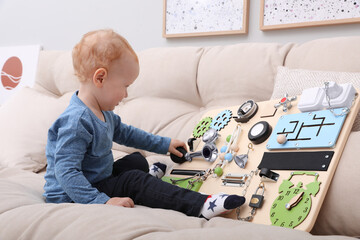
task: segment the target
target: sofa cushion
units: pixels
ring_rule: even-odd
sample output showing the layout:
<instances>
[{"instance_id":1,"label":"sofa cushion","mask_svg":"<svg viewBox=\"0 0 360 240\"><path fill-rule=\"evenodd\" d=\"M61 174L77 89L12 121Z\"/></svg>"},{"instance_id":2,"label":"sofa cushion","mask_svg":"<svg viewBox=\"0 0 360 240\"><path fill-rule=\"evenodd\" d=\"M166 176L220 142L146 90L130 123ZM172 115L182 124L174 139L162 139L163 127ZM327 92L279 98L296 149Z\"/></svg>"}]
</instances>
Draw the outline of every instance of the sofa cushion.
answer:
<instances>
[{"instance_id":1,"label":"sofa cushion","mask_svg":"<svg viewBox=\"0 0 360 240\"><path fill-rule=\"evenodd\" d=\"M275 99L282 98L286 92L289 96L300 95L304 89L316 87L320 87L324 86L324 82L329 81L333 81L339 83L352 83L354 87L360 90L360 72L357 73L353 72L343 72L321 71L316 71L300 69L291 69L284 67L279 66L275 80L274 89L272 94L271 99ZM360 112L359 112L353 126L352 131L360 131Z\"/></svg>"},{"instance_id":2,"label":"sofa cushion","mask_svg":"<svg viewBox=\"0 0 360 240\"><path fill-rule=\"evenodd\" d=\"M42 175L16 169L0 168L0 224L1 228L0 239L100 239L104 240L111 239L202 239L210 240L225 239L245 239L268 239L285 240L292 239L301 240L324 239L328 240L353 239L342 236L313 236L307 232L234 220L221 217L214 217L208 221L203 218L189 217L182 213L171 210L152 208L137 205L133 208L120 207L103 204L83 204L67 203L57 204L45 203L42 196L44 179Z\"/></svg>"},{"instance_id":3,"label":"sofa cushion","mask_svg":"<svg viewBox=\"0 0 360 240\"><path fill-rule=\"evenodd\" d=\"M74 73L72 62L71 51L41 51L39 57L38 68L36 77L35 88L60 96L68 92L73 92L78 89L79 85L77 78Z\"/></svg>"},{"instance_id":4,"label":"sofa cushion","mask_svg":"<svg viewBox=\"0 0 360 240\"><path fill-rule=\"evenodd\" d=\"M157 97L169 99L175 99L190 103L194 105L199 105L200 99L196 84L197 70L200 57L204 49L195 47L178 47L176 48L155 48L146 50L139 53L140 73L137 79L128 89L128 100L145 97ZM123 101L126 102L127 98Z\"/></svg>"},{"instance_id":5,"label":"sofa cushion","mask_svg":"<svg viewBox=\"0 0 360 240\"><path fill-rule=\"evenodd\" d=\"M210 47L205 50L199 64L198 77L198 85L200 96L205 107L218 106L232 106L238 103L239 105L245 101L251 99L258 101L268 100L271 95L273 87L273 80L278 66L283 64L285 57L289 50L292 44L288 44L284 45L268 43L247 43L225 46Z\"/></svg>"},{"instance_id":6,"label":"sofa cushion","mask_svg":"<svg viewBox=\"0 0 360 240\"><path fill-rule=\"evenodd\" d=\"M46 203L45 202L42 196L43 192L44 180L43 176L27 171L19 169L13 168L5 168L0 166L0 197L1 195L0 204L0 214L22 206L42 203Z\"/></svg>"},{"instance_id":7,"label":"sofa cushion","mask_svg":"<svg viewBox=\"0 0 360 240\"><path fill-rule=\"evenodd\" d=\"M66 108L71 97L72 93L67 94L59 98L44 94L30 88L24 88L19 91L0 108L0 130L1 134L0 143L0 165L8 167L15 167L35 172L39 171L46 166L45 148L47 140L47 132L51 125L56 119Z\"/></svg>"},{"instance_id":8,"label":"sofa cushion","mask_svg":"<svg viewBox=\"0 0 360 240\"><path fill-rule=\"evenodd\" d=\"M329 71L356 72L360 72L360 65L358 61L360 54L360 36L355 36L353 37L345 37L329 38L319 39L300 44L294 45L289 52L284 63L284 67L316 70Z\"/></svg>"}]
</instances>

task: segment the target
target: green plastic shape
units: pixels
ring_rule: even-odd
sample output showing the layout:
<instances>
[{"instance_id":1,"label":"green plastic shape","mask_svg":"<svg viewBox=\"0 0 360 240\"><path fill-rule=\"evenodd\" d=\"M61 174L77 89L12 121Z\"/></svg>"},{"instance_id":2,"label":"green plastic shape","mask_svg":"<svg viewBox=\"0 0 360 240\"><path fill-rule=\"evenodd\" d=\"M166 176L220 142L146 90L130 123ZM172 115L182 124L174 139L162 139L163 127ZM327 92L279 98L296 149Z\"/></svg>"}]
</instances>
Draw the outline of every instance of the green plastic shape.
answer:
<instances>
[{"instance_id":1,"label":"green plastic shape","mask_svg":"<svg viewBox=\"0 0 360 240\"><path fill-rule=\"evenodd\" d=\"M201 187L203 182L201 181L200 181L193 184L192 188L190 188L190 190L198 192ZM182 181L177 181L175 185L186 189L187 188L189 183L187 182L190 180L186 180ZM171 181L170 179L174 180L178 180L182 179L178 177L173 177L165 176L161 178L161 179L166 182L171 183Z\"/></svg>"},{"instance_id":2,"label":"green plastic shape","mask_svg":"<svg viewBox=\"0 0 360 240\"><path fill-rule=\"evenodd\" d=\"M271 207L270 212L270 217L272 225L289 228L294 228L303 222L308 215L311 209L312 202L311 195L316 196L320 189L321 182L318 181L319 174L315 172L300 171L296 172L292 172L288 179L283 181L279 188L279 195L274 201ZM303 183L299 182L294 188L294 184L290 181L293 175L301 175L314 176L316 180L306 185L306 189L303 188Z\"/></svg>"},{"instance_id":3,"label":"green plastic shape","mask_svg":"<svg viewBox=\"0 0 360 240\"><path fill-rule=\"evenodd\" d=\"M193 131L193 135L195 138L199 138L203 136L205 132L209 129L212 122L212 118L210 117L206 117L199 121L199 122L195 127Z\"/></svg>"}]
</instances>

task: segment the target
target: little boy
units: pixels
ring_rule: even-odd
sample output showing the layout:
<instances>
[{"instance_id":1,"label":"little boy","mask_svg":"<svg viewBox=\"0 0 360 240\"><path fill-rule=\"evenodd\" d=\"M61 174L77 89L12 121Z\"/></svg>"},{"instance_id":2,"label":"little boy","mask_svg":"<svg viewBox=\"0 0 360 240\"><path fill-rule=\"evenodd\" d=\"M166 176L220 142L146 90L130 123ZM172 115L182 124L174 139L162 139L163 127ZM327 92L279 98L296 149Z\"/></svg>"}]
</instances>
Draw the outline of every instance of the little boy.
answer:
<instances>
[{"instance_id":1,"label":"little boy","mask_svg":"<svg viewBox=\"0 0 360 240\"><path fill-rule=\"evenodd\" d=\"M112 112L122 99L127 98L127 89L136 79L139 73L139 64L136 54L129 44L123 37L111 30L100 30L87 33L73 49L73 63L75 72L80 82L80 89L73 95L68 107L49 129L46 153L48 163L45 177L44 196L47 203L60 203L69 202L89 204L107 204L133 208L135 203L150 207L176 210L191 216L201 216L208 219L225 211L233 209L243 204L246 199L236 195L205 195L169 184L149 174L149 167L145 158L137 152L126 156L114 163L111 149L113 141L127 146L163 154L170 152L180 157L183 155L175 148L180 147L186 147L184 142L174 139L155 135L123 123L120 117ZM155 173L158 168L165 172L166 165L158 163L150 172Z\"/></svg>"}]
</instances>

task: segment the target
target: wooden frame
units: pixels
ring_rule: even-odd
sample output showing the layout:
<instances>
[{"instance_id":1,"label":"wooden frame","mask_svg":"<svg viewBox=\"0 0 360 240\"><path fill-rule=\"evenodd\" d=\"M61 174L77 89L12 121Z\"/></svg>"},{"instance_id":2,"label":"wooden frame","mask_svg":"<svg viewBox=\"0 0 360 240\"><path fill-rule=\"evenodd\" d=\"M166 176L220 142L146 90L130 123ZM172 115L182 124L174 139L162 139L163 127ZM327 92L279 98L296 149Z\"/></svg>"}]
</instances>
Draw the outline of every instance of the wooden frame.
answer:
<instances>
[{"instance_id":1,"label":"wooden frame","mask_svg":"<svg viewBox=\"0 0 360 240\"><path fill-rule=\"evenodd\" d=\"M261 0L260 7L260 29L264 31L267 30L295 28L315 26L332 25L352 23L360 23L360 3L356 1L333 0L315 1L306 0L304 1L272 0Z\"/></svg>"},{"instance_id":2,"label":"wooden frame","mask_svg":"<svg viewBox=\"0 0 360 240\"><path fill-rule=\"evenodd\" d=\"M221 35L238 34L246 34L248 31L249 0L233 0L229 1L211 0L194 1L182 0L163 0L163 37L166 38L187 37L200 36ZM221 11L217 13L218 18L208 15L214 13L214 11ZM241 12L242 16L237 16L239 12ZM232 7L227 7L232 3ZM229 11L230 15L225 12Z\"/></svg>"}]
</instances>

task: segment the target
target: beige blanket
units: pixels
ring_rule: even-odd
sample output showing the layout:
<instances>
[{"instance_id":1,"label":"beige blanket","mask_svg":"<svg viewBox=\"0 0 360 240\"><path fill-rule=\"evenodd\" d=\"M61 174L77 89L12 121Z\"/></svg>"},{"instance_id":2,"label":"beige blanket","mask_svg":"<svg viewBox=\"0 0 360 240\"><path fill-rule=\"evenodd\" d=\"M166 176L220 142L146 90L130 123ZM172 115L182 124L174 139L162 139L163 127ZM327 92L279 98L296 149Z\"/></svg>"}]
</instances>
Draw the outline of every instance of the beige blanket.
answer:
<instances>
[{"instance_id":1,"label":"beige blanket","mask_svg":"<svg viewBox=\"0 0 360 240\"><path fill-rule=\"evenodd\" d=\"M181 213L169 210L153 209L141 206L135 206L135 208L127 208L104 205L60 204L51 204L45 203L42 197L44 180L42 175L22 170L0 167L0 239L104 239L218 239L275 239L279 240L284 239L354 239L341 236L315 236L306 232L270 226L260 225L228 219L221 217L216 217L208 221L204 219L187 216Z\"/></svg>"}]
</instances>

